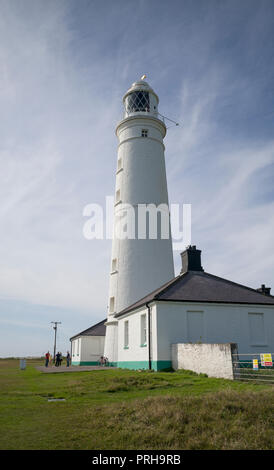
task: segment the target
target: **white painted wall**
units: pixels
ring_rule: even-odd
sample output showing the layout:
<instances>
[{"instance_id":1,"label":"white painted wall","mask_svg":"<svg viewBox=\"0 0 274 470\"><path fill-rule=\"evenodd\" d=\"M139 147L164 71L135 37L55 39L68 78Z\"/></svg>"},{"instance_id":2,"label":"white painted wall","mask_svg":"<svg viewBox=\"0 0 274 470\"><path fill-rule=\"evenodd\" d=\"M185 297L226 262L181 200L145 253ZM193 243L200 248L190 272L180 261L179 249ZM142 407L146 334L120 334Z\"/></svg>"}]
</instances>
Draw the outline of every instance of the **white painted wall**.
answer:
<instances>
[{"instance_id":1,"label":"white painted wall","mask_svg":"<svg viewBox=\"0 0 274 470\"><path fill-rule=\"evenodd\" d=\"M211 377L222 378L234 380L232 354L237 354L234 346L230 344L193 344L187 343L185 344L172 344L172 366L175 370L180 369L191 370L197 373L204 373Z\"/></svg>"},{"instance_id":2,"label":"white painted wall","mask_svg":"<svg viewBox=\"0 0 274 470\"><path fill-rule=\"evenodd\" d=\"M97 362L104 353L104 348L105 336L82 336L72 341L72 362Z\"/></svg>"},{"instance_id":3,"label":"white painted wall","mask_svg":"<svg viewBox=\"0 0 274 470\"><path fill-rule=\"evenodd\" d=\"M157 318L157 331L158 335L157 360L168 360L171 356L171 343L181 343L196 342L200 341L204 343L237 343L239 354L249 354L274 351L274 307L270 306L223 304L213 304L174 302L156 302ZM263 330L262 332L257 331L258 335L258 342L255 338L256 332L252 331L252 326L253 318L250 317L255 314L255 320L257 320L256 315L262 314L261 322L255 321L254 325L261 323ZM202 319L202 335L201 339L199 322L197 320L197 338L194 337L193 328L195 321L191 322L191 316L196 314Z\"/></svg>"},{"instance_id":4,"label":"white painted wall","mask_svg":"<svg viewBox=\"0 0 274 470\"><path fill-rule=\"evenodd\" d=\"M140 362L149 360L148 341L148 310L145 306L130 314L124 316L118 320L118 362ZM155 334L157 326L156 323L156 313L155 306L151 306L151 331L154 331L154 335L151 339L151 360L156 360L157 348L157 338ZM147 335L147 346L145 347L141 346L141 316L146 313ZM124 325L125 321L128 321L129 327L129 343L128 348L124 349Z\"/></svg>"},{"instance_id":5,"label":"white painted wall","mask_svg":"<svg viewBox=\"0 0 274 470\"><path fill-rule=\"evenodd\" d=\"M204 304L172 302L155 302L151 306L151 361L172 361L172 344L181 343L207 343L212 344L237 343L239 354L255 354L263 352L274 352L274 307L268 306L261 307L256 305L248 305ZM141 320L141 315L148 312L147 307L142 307L123 316L118 319L118 362L127 362L148 361L148 348L140 348ZM129 349L124 349L124 321L129 321ZM253 326L262 326L264 331L254 330ZM257 334L262 341L258 342L254 336ZM252 323L255 315L255 323ZM195 326L197 333L195 337ZM259 322L257 316L259 314Z\"/></svg>"},{"instance_id":6,"label":"white painted wall","mask_svg":"<svg viewBox=\"0 0 274 470\"><path fill-rule=\"evenodd\" d=\"M154 204L158 206L162 204L168 204L167 186L165 164L163 138L165 131L164 125L158 120L147 117L136 116L128 118L120 124L117 132L119 140L118 159L122 160L122 170L117 174L115 194L120 189L121 200L122 204L130 204L137 211L137 204ZM114 239L112 247L112 259L117 259L117 272L110 275L110 283L109 298L115 297L115 312L119 312L174 277L174 270L171 238L161 240L160 229L157 234L157 239L152 240L128 239L122 240ZM143 127L148 129L148 138L141 138L141 132ZM115 216L118 217L122 206L118 204L115 208ZM137 229L137 217L136 219L136 231Z\"/></svg>"},{"instance_id":7,"label":"white painted wall","mask_svg":"<svg viewBox=\"0 0 274 470\"><path fill-rule=\"evenodd\" d=\"M116 363L118 359L118 344L117 340L118 330L118 321L114 319L113 315L109 314L107 322L105 323L106 327L106 332L104 350L104 356L107 357L110 363Z\"/></svg>"}]
</instances>

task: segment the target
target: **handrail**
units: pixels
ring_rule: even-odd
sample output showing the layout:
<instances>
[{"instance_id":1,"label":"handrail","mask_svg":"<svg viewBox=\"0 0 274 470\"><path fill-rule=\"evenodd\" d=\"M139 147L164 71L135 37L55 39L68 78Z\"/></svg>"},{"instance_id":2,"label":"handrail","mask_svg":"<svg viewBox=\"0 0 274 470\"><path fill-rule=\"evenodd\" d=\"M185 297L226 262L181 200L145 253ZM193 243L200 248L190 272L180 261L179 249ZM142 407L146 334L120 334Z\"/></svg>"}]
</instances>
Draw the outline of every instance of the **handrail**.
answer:
<instances>
[{"instance_id":1,"label":"handrail","mask_svg":"<svg viewBox=\"0 0 274 470\"><path fill-rule=\"evenodd\" d=\"M125 119L128 117L139 115L141 115L150 116L160 120L161 121L165 124L165 117L159 113L157 112L143 111L129 112L125 110L124 114L123 119Z\"/></svg>"}]
</instances>

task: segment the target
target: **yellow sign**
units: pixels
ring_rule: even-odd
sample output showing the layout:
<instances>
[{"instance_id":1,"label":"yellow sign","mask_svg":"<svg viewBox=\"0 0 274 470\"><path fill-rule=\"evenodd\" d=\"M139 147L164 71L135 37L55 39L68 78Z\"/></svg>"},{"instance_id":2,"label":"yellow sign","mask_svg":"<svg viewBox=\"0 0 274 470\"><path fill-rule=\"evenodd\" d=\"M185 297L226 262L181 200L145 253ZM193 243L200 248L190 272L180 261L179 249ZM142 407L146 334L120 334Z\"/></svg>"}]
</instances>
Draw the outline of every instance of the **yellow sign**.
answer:
<instances>
[{"instance_id":1,"label":"yellow sign","mask_svg":"<svg viewBox=\"0 0 274 470\"><path fill-rule=\"evenodd\" d=\"M259 366L258 363L258 359L253 359L253 369L258 370Z\"/></svg>"},{"instance_id":2,"label":"yellow sign","mask_svg":"<svg viewBox=\"0 0 274 470\"><path fill-rule=\"evenodd\" d=\"M272 355L269 353L265 354L260 354L261 365L265 367L272 367L273 364L272 359Z\"/></svg>"}]
</instances>

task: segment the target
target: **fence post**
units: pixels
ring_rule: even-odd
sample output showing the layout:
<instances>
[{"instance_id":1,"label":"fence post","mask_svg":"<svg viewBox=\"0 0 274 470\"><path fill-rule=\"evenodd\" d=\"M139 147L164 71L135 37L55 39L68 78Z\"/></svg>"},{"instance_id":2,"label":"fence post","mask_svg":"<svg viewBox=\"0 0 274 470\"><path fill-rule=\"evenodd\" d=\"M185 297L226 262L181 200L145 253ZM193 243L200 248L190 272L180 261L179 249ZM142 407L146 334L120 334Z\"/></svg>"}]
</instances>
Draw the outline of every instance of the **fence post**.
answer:
<instances>
[{"instance_id":1,"label":"fence post","mask_svg":"<svg viewBox=\"0 0 274 470\"><path fill-rule=\"evenodd\" d=\"M231 343L231 354L232 362L233 376L233 380L237 380L237 377L238 379L240 375L239 370L239 360L238 351L238 347L237 343Z\"/></svg>"}]
</instances>

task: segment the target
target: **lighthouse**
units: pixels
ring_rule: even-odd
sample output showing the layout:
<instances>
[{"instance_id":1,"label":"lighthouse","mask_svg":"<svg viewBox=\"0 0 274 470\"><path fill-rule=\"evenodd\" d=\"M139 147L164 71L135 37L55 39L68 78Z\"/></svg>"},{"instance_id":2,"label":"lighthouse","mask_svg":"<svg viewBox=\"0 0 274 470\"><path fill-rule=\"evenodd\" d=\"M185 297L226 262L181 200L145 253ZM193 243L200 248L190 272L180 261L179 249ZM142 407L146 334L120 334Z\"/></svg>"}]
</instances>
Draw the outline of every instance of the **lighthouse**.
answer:
<instances>
[{"instance_id":1,"label":"lighthouse","mask_svg":"<svg viewBox=\"0 0 274 470\"><path fill-rule=\"evenodd\" d=\"M116 133L118 140L118 150L114 205L114 223L110 269L109 292L104 355L108 358L110 364L116 365L118 350L118 322L115 315L167 282L174 278L174 268L168 204L168 197L165 162L165 149L163 141L166 134L166 128L163 117L159 114L158 109L159 97L143 78L135 82L125 94L123 98L124 114L123 118L116 127Z\"/></svg>"}]
</instances>

